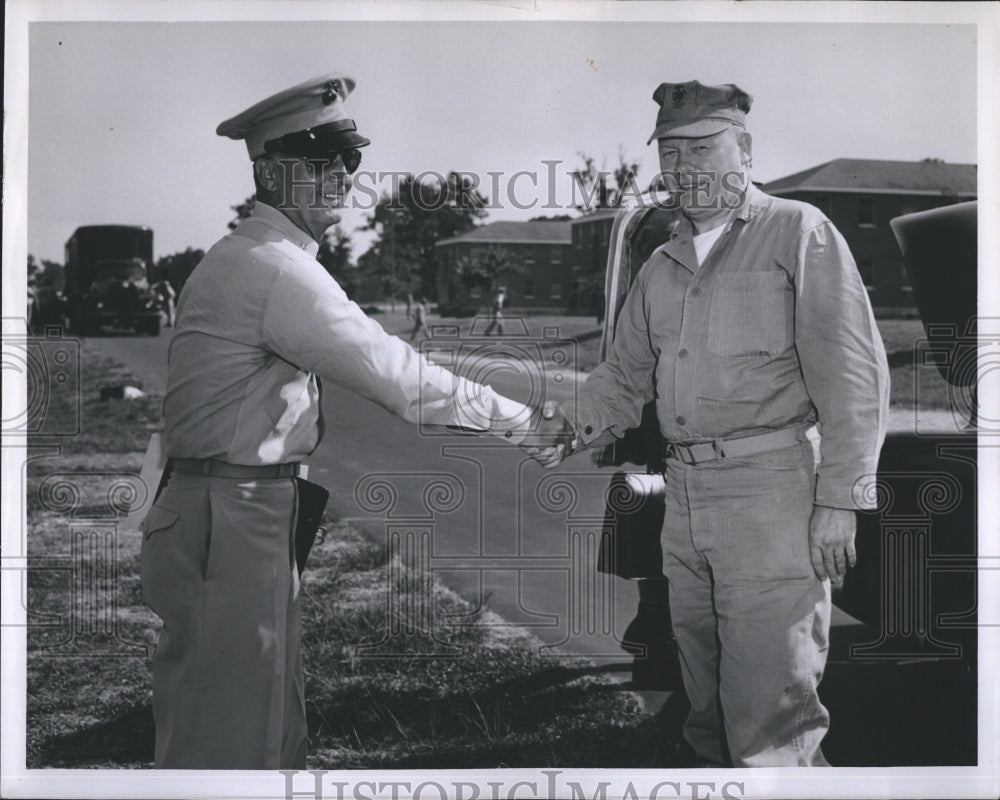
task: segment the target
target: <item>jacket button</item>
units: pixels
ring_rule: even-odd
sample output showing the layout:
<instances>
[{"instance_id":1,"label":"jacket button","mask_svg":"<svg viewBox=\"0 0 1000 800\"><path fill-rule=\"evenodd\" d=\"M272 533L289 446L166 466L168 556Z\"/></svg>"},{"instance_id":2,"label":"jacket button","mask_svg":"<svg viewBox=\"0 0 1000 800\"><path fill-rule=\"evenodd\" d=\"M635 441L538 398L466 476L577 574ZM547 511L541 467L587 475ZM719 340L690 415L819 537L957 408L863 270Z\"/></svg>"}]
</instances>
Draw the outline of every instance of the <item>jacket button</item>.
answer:
<instances>
[{"instance_id":1,"label":"jacket button","mask_svg":"<svg viewBox=\"0 0 1000 800\"><path fill-rule=\"evenodd\" d=\"M678 357L682 359L687 357L689 352L685 349L681 349L678 353Z\"/></svg>"},{"instance_id":2,"label":"jacket button","mask_svg":"<svg viewBox=\"0 0 1000 800\"><path fill-rule=\"evenodd\" d=\"M691 292L692 296L696 296L700 295L701 291L700 287L694 287Z\"/></svg>"},{"instance_id":3,"label":"jacket button","mask_svg":"<svg viewBox=\"0 0 1000 800\"><path fill-rule=\"evenodd\" d=\"M682 416L678 416L676 419L676 423L680 426L684 426L686 422L686 418Z\"/></svg>"},{"instance_id":4,"label":"jacket button","mask_svg":"<svg viewBox=\"0 0 1000 800\"><path fill-rule=\"evenodd\" d=\"M584 434L589 435L593 433L593 428L591 425L587 425L584 429Z\"/></svg>"}]
</instances>

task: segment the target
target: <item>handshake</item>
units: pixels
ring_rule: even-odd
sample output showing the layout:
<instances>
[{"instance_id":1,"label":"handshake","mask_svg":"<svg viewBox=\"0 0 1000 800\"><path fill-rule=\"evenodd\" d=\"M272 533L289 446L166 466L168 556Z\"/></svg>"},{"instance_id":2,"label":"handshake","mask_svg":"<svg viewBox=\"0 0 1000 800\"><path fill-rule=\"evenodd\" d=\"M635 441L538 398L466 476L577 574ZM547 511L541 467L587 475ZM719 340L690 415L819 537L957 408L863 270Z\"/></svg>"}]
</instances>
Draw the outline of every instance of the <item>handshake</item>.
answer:
<instances>
[{"instance_id":1,"label":"handshake","mask_svg":"<svg viewBox=\"0 0 1000 800\"><path fill-rule=\"evenodd\" d=\"M572 425L559 409L556 403L550 401L545 403L541 409L536 409L531 418L531 431L522 441L519 446L523 451L541 464L546 469L553 469L566 457L574 452L578 444L576 433Z\"/></svg>"}]
</instances>

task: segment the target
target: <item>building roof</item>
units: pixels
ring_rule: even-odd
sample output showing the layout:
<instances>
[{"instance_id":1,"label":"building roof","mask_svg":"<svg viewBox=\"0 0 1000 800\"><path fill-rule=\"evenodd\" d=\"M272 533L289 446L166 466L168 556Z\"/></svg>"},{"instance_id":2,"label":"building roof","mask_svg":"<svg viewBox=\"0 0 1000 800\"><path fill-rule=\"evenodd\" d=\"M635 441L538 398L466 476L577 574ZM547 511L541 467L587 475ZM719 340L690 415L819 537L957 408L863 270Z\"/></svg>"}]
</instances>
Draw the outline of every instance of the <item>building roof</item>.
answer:
<instances>
[{"instance_id":1,"label":"building roof","mask_svg":"<svg viewBox=\"0 0 1000 800\"><path fill-rule=\"evenodd\" d=\"M581 223L592 222L599 220L611 218L612 219L623 209L619 208L599 208L591 211L571 220L569 224L574 225Z\"/></svg>"},{"instance_id":2,"label":"building roof","mask_svg":"<svg viewBox=\"0 0 1000 800\"><path fill-rule=\"evenodd\" d=\"M952 164L934 161L924 162L853 159L843 157L765 184L763 190L769 194L780 195L801 191L818 192L850 192L908 194L952 194L973 197L977 196L977 166L973 164Z\"/></svg>"},{"instance_id":3,"label":"building roof","mask_svg":"<svg viewBox=\"0 0 1000 800\"><path fill-rule=\"evenodd\" d=\"M487 244L544 244L567 245L572 243L570 221L530 221L526 222L506 221L497 221L474 228L461 234L438 241L437 246L461 242L475 242Z\"/></svg>"}]
</instances>

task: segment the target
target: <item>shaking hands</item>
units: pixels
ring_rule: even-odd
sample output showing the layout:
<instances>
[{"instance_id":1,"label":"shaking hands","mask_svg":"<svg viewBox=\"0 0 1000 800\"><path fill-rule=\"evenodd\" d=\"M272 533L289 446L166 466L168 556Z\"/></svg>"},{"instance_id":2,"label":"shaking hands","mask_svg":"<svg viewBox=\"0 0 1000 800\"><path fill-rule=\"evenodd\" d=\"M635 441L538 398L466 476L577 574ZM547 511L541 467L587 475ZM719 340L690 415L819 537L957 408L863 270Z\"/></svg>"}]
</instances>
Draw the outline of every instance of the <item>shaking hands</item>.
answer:
<instances>
[{"instance_id":1,"label":"shaking hands","mask_svg":"<svg viewBox=\"0 0 1000 800\"><path fill-rule=\"evenodd\" d=\"M577 445L575 430L569 421L560 411L556 403L549 401L540 409L536 410L532 416L531 431L520 444L521 449L547 469L555 468L563 459L574 451Z\"/></svg>"}]
</instances>

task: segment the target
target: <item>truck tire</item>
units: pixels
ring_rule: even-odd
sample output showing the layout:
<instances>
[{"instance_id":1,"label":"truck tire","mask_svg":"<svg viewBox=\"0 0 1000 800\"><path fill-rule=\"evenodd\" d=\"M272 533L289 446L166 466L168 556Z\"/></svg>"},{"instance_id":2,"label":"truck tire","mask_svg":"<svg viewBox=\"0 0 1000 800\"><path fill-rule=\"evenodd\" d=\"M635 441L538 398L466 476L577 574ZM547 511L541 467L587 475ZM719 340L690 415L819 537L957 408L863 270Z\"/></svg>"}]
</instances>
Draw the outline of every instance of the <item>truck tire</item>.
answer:
<instances>
[{"instance_id":1,"label":"truck tire","mask_svg":"<svg viewBox=\"0 0 1000 800\"><path fill-rule=\"evenodd\" d=\"M160 336L161 320L158 316L146 320L146 331L153 336Z\"/></svg>"}]
</instances>

